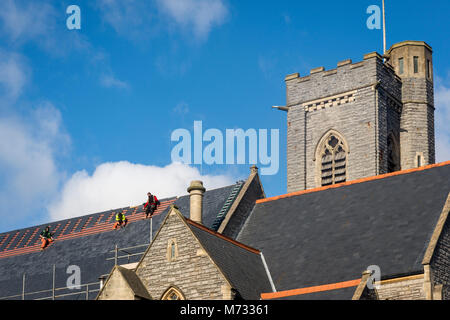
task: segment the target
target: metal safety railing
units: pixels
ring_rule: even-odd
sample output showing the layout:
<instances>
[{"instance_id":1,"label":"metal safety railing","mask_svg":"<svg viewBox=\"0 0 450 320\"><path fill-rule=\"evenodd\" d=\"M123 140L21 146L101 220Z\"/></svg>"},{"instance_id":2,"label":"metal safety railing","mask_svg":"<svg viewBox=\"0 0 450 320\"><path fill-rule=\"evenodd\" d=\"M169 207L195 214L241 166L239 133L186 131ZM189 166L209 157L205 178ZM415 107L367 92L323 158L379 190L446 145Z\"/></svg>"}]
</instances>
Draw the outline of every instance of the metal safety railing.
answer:
<instances>
[{"instance_id":1,"label":"metal safety railing","mask_svg":"<svg viewBox=\"0 0 450 320\"><path fill-rule=\"evenodd\" d=\"M109 251L109 253L114 253L114 257L107 258L106 260L114 260L116 266L118 264L118 260L120 259L127 258L127 263L129 263L130 259L130 257L142 255L145 253L145 250L141 252L129 252L129 250L145 247L149 247L149 244L141 244L143 245L131 246L133 247L119 248L116 244L114 250ZM122 252L126 255L123 255L119 256L119 252Z\"/></svg>"},{"instance_id":2,"label":"metal safety railing","mask_svg":"<svg viewBox=\"0 0 450 320\"><path fill-rule=\"evenodd\" d=\"M144 247L148 247L149 245L150 244L145 244L139 245L123 248L118 248L117 243L114 250L109 251L109 253L115 253L115 257L108 258L105 260L114 260L116 266L118 263L118 259L128 258L127 259L127 263L129 263L131 257L141 255L145 254L145 250L141 252L134 252L132 253L127 251L134 249ZM152 242L153 238L153 225L152 218L150 218L150 243ZM121 252L125 253L125 255L119 256L119 252Z\"/></svg>"},{"instance_id":3,"label":"metal safety railing","mask_svg":"<svg viewBox=\"0 0 450 320\"><path fill-rule=\"evenodd\" d=\"M51 296L40 297L31 300L55 300L59 298L77 295L83 295L87 301L89 298L89 294L94 293L100 291L101 282L96 282L85 284L81 284L78 286L62 287L56 288L55 284L56 276L56 267L57 266L53 265L53 284L51 289L42 290L38 291L26 292L26 274L23 274L22 283L22 293L8 296L0 297L0 300L16 299L18 298L24 301L27 296L37 295L51 292ZM78 290L74 292L58 294L56 293L63 290ZM98 289L93 289L92 286L98 286Z\"/></svg>"}]
</instances>

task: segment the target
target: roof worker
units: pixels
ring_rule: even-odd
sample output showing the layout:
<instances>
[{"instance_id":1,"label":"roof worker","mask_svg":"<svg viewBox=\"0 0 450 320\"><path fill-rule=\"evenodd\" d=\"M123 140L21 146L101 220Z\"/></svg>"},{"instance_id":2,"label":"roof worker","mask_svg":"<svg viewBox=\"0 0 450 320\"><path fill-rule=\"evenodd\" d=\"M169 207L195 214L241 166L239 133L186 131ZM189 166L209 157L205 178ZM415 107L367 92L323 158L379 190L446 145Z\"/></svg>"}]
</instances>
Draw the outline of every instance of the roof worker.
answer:
<instances>
[{"instance_id":1,"label":"roof worker","mask_svg":"<svg viewBox=\"0 0 450 320\"><path fill-rule=\"evenodd\" d=\"M147 194L148 198L148 200L147 202L143 204L145 209L146 218L150 217L149 216L149 214L151 219L153 215L160 203L156 196L151 194L149 191Z\"/></svg>"},{"instance_id":2,"label":"roof worker","mask_svg":"<svg viewBox=\"0 0 450 320\"><path fill-rule=\"evenodd\" d=\"M122 212L118 212L116 215L116 221L114 225L114 229L121 228L126 226L128 221L123 211Z\"/></svg>"},{"instance_id":3,"label":"roof worker","mask_svg":"<svg viewBox=\"0 0 450 320\"><path fill-rule=\"evenodd\" d=\"M51 233L50 230L50 226L48 226L40 233L41 243L41 251L43 251L48 245L54 241L53 237L54 233Z\"/></svg>"}]
</instances>

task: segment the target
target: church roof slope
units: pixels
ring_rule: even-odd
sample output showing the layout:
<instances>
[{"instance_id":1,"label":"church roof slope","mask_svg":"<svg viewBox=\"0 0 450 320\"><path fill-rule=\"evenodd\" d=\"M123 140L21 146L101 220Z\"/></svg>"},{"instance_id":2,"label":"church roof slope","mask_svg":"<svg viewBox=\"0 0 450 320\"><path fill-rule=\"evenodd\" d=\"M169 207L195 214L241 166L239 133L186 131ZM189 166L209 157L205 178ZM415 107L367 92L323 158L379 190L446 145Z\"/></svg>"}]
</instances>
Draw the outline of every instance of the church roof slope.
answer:
<instances>
[{"instance_id":1,"label":"church roof slope","mask_svg":"<svg viewBox=\"0 0 450 320\"><path fill-rule=\"evenodd\" d=\"M411 274L423 272L421 262L450 190L450 162L412 170L354 181L327 188L321 188L258 201L237 239L239 241L261 250L264 254L276 288L280 291L316 286L325 283L336 283L361 277L362 272L372 265L379 265L382 278L398 275ZM352 299L351 295L341 298Z\"/></svg>"},{"instance_id":2,"label":"church roof slope","mask_svg":"<svg viewBox=\"0 0 450 320\"><path fill-rule=\"evenodd\" d=\"M116 266L118 270L126 281L130 288L136 296L146 299L150 300L152 299L150 295L142 282L135 272L126 268L120 266Z\"/></svg>"},{"instance_id":3,"label":"church roof slope","mask_svg":"<svg viewBox=\"0 0 450 320\"><path fill-rule=\"evenodd\" d=\"M209 255L220 269L231 284L233 288L237 290L241 297L247 300L259 300L261 292L272 292L271 288L270 281L262 260L261 253L257 250L235 241L194 222L188 219L185 219L190 228Z\"/></svg>"},{"instance_id":4,"label":"church roof slope","mask_svg":"<svg viewBox=\"0 0 450 320\"><path fill-rule=\"evenodd\" d=\"M0 297L12 296L16 299L20 298L22 287L23 274L26 274L26 292L45 290L52 288L52 275L53 265L56 264L56 287L66 287L65 282L68 276L66 272L69 265L76 265L80 267L82 274L82 284L98 282L98 277L109 273L114 265L114 260L105 260L114 256L113 252L115 245L122 248L148 244L150 240L150 219L144 219L143 205L130 208L124 208L129 222L125 229L113 230L116 212L123 209L118 209L67 219L46 224L8 232L0 234ZM206 222L206 226L210 227L235 185L205 191L205 197L203 216ZM169 210L171 204L176 204L188 208L182 212L185 216L189 216L189 195L176 198L161 199L161 207L156 211L152 221L153 238ZM40 252L39 234L46 225L51 225L51 230L56 231L55 240L46 250ZM140 255L131 256L128 260L125 253L120 253L119 256L126 256L118 260L119 264L139 261ZM127 251L134 254L145 251L145 246ZM49 293L38 295L28 295L26 299L42 298ZM95 298L97 292L92 292L91 298ZM78 296L70 296L72 300Z\"/></svg>"}]
</instances>

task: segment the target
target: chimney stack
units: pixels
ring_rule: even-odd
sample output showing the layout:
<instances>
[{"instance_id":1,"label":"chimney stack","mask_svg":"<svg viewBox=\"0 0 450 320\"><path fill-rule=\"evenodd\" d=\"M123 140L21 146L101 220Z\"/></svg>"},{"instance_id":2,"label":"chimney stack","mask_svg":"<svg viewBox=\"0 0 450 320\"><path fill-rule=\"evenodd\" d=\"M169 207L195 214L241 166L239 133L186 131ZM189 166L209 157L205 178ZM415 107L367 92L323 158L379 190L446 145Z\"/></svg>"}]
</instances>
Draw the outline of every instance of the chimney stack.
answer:
<instances>
[{"instance_id":1,"label":"chimney stack","mask_svg":"<svg viewBox=\"0 0 450 320\"><path fill-rule=\"evenodd\" d=\"M190 185L187 190L190 194L190 219L195 222L202 224L202 215L203 199L203 195L206 190L203 186L203 182L201 181L192 181Z\"/></svg>"}]
</instances>

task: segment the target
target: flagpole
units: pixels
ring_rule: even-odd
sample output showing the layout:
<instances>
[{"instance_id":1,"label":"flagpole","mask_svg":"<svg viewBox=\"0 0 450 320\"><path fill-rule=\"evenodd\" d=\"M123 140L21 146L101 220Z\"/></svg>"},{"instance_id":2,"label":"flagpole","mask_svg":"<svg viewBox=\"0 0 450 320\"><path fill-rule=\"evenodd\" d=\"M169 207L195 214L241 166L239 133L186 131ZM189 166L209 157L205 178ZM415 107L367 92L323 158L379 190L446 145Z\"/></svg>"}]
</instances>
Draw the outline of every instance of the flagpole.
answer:
<instances>
[{"instance_id":1,"label":"flagpole","mask_svg":"<svg viewBox=\"0 0 450 320\"><path fill-rule=\"evenodd\" d=\"M386 52L386 27L385 10L385 0L382 0L382 4L383 18L383 54L387 53Z\"/></svg>"}]
</instances>

